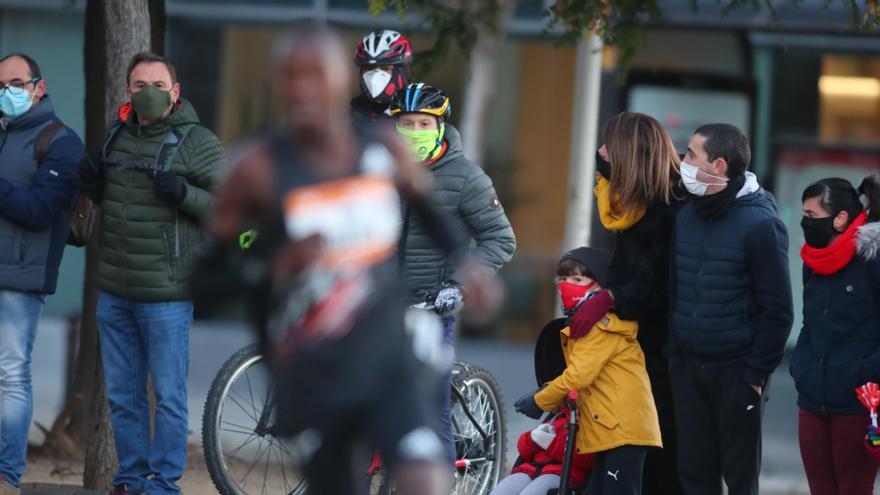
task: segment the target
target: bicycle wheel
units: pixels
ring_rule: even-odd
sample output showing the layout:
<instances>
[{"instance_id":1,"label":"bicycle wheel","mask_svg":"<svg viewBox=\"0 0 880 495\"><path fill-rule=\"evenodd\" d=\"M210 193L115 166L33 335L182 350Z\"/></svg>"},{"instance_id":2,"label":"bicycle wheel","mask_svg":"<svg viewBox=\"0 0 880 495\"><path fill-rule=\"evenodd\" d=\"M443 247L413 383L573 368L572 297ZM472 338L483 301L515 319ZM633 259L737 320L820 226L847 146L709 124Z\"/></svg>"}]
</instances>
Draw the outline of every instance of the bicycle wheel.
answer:
<instances>
[{"instance_id":1,"label":"bicycle wheel","mask_svg":"<svg viewBox=\"0 0 880 495\"><path fill-rule=\"evenodd\" d=\"M206 464L212 481L221 495L281 494L304 495L308 492L307 484L293 467L293 460L289 451L281 441L273 436L272 405L272 393L267 367L255 344L238 351L226 361L212 382L203 412L202 441Z\"/></svg>"},{"instance_id":2,"label":"bicycle wheel","mask_svg":"<svg viewBox=\"0 0 880 495\"><path fill-rule=\"evenodd\" d=\"M456 477L453 495L487 495L498 482L505 467L506 449L506 420L503 409L503 399L498 385L492 374L481 368L464 363L456 363L453 372L453 398L452 415L453 431L457 457L456 464Z\"/></svg>"}]
</instances>

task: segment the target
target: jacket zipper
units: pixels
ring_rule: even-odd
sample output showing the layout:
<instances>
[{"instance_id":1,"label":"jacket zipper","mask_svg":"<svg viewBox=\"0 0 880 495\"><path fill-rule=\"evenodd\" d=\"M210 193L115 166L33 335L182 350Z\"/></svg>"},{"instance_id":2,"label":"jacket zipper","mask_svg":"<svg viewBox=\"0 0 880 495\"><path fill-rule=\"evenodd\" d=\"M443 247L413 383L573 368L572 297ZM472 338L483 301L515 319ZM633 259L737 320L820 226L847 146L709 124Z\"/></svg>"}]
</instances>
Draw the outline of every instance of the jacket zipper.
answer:
<instances>
[{"instance_id":1,"label":"jacket zipper","mask_svg":"<svg viewBox=\"0 0 880 495\"><path fill-rule=\"evenodd\" d=\"M407 244L410 219L410 209L409 202L405 203L403 215L403 223L401 235L398 248L399 256L399 265L402 273L405 265L405 252Z\"/></svg>"},{"instance_id":2,"label":"jacket zipper","mask_svg":"<svg viewBox=\"0 0 880 495\"><path fill-rule=\"evenodd\" d=\"M179 218L179 214L176 208L175 210L175 238L174 242L175 242L174 248L175 254L175 258L180 258L180 237Z\"/></svg>"},{"instance_id":3,"label":"jacket zipper","mask_svg":"<svg viewBox=\"0 0 880 495\"><path fill-rule=\"evenodd\" d=\"M699 304L694 304L692 312L692 341L693 351L695 354L698 352L696 334L696 310ZM699 303L701 299L700 295L701 293L700 289L702 276L704 267L704 263L701 263L697 272L696 289L696 295L698 299L697 303ZM703 241L702 251L699 255L703 257L706 254L709 235L709 227L711 229L712 221L708 220L707 230L706 230Z\"/></svg>"},{"instance_id":4,"label":"jacket zipper","mask_svg":"<svg viewBox=\"0 0 880 495\"><path fill-rule=\"evenodd\" d=\"M169 279L173 279L173 272L172 267L173 259L170 258L171 253L169 253L169 258L167 263L167 267ZM166 250L168 250L169 242L167 231L164 229L162 229L162 234L163 242L166 247Z\"/></svg>"}]
</instances>

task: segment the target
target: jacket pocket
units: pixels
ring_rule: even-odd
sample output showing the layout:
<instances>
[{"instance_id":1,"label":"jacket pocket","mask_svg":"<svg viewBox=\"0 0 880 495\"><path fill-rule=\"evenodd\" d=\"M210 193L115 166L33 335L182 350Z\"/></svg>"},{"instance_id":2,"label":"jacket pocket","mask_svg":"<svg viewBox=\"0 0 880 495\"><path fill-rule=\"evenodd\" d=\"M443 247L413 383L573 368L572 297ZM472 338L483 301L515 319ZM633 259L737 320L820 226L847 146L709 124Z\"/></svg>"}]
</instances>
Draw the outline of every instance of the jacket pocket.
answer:
<instances>
[{"instance_id":1,"label":"jacket pocket","mask_svg":"<svg viewBox=\"0 0 880 495\"><path fill-rule=\"evenodd\" d=\"M589 413L589 417L595 422L610 430L615 428L619 425L619 421L615 415L609 410L605 406L595 395L589 395L585 401L587 409Z\"/></svg>"},{"instance_id":2,"label":"jacket pocket","mask_svg":"<svg viewBox=\"0 0 880 495\"><path fill-rule=\"evenodd\" d=\"M23 242L23 233L20 228L14 227L12 230L12 234L10 242L10 247L8 263L12 265L22 264L24 252L22 244Z\"/></svg>"},{"instance_id":3,"label":"jacket pocket","mask_svg":"<svg viewBox=\"0 0 880 495\"><path fill-rule=\"evenodd\" d=\"M177 269L178 259L175 242L174 232L170 232L166 225L161 225L160 228L164 249L164 255L167 273L169 280L173 282L177 280Z\"/></svg>"}]
</instances>

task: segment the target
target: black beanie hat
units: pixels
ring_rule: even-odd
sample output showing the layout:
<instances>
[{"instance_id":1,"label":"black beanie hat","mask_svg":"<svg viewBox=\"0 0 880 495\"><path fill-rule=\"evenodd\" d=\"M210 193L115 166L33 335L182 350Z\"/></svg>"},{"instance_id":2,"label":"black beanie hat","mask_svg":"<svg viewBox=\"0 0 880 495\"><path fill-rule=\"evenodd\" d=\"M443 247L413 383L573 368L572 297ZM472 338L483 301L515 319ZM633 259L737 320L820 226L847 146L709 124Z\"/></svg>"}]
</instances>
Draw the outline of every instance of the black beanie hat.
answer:
<instances>
[{"instance_id":1,"label":"black beanie hat","mask_svg":"<svg viewBox=\"0 0 880 495\"><path fill-rule=\"evenodd\" d=\"M560 262L570 259L579 263L586 267L591 277L604 287L609 283L611 255L607 250L597 248L585 247L580 247L567 252L561 257Z\"/></svg>"}]
</instances>

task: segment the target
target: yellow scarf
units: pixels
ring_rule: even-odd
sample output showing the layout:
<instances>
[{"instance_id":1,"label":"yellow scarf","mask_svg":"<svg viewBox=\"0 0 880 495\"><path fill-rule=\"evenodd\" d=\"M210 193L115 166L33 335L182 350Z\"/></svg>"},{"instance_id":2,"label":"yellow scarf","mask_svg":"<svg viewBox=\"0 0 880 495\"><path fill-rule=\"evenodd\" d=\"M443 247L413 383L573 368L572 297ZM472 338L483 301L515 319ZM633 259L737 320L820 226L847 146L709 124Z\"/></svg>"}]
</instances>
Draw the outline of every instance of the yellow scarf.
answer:
<instances>
[{"instance_id":1,"label":"yellow scarf","mask_svg":"<svg viewBox=\"0 0 880 495\"><path fill-rule=\"evenodd\" d=\"M597 173L597 183L593 191L597 201L601 222L606 229L612 231L622 231L628 229L640 221L646 213L644 208L633 208L625 210L619 216L613 213L611 193L610 192L610 182ZM614 198L615 203L618 198Z\"/></svg>"}]
</instances>

